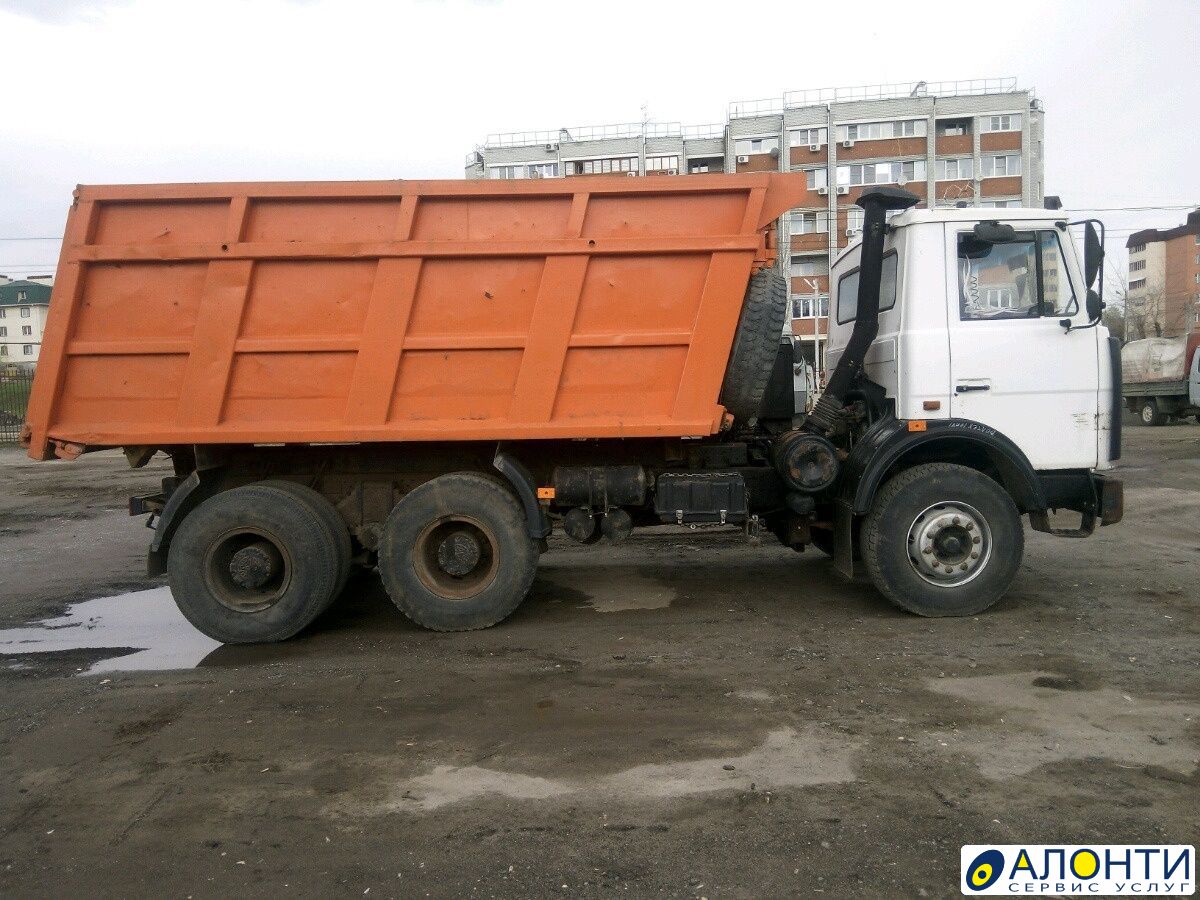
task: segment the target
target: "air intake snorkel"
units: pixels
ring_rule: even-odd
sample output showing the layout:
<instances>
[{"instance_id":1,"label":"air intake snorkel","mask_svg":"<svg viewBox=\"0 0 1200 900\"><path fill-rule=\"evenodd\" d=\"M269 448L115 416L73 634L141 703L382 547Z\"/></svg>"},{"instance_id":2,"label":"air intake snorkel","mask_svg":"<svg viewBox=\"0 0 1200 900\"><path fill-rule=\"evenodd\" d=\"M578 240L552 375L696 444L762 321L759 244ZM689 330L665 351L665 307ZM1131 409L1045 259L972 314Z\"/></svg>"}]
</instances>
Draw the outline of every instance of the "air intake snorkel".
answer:
<instances>
[{"instance_id":1,"label":"air intake snorkel","mask_svg":"<svg viewBox=\"0 0 1200 900\"><path fill-rule=\"evenodd\" d=\"M908 209L920 201L918 197L902 189L882 187L864 193L856 202L864 211L864 225L860 256L858 293L854 327L843 353L815 407L800 426L780 436L774 443L773 460L776 469L789 487L806 494L820 493L834 486L840 471L840 457L830 438L843 427L842 411L847 396L862 374L866 355L879 330L878 320L887 211Z\"/></svg>"},{"instance_id":2,"label":"air intake snorkel","mask_svg":"<svg viewBox=\"0 0 1200 900\"><path fill-rule=\"evenodd\" d=\"M898 188L881 187L864 193L856 202L864 211L864 224L860 255L858 293L854 327L846 346L817 404L802 426L806 432L828 435L838 430L839 418L846 396L862 373L866 354L878 333L878 320L884 240L886 232L886 212L907 209L921 201L917 196Z\"/></svg>"}]
</instances>

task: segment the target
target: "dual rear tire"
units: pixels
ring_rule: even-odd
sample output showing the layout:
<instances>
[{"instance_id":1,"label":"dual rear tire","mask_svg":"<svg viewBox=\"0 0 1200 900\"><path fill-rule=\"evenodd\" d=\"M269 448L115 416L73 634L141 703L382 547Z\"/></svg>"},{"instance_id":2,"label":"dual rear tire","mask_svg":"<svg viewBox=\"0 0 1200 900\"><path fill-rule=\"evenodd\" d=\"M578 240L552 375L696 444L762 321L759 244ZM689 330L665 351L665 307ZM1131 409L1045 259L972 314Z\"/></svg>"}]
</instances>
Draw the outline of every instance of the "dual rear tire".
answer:
<instances>
[{"instance_id":1,"label":"dual rear tire","mask_svg":"<svg viewBox=\"0 0 1200 900\"><path fill-rule=\"evenodd\" d=\"M177 606L188 621L207 636L225 643L253 643L281 641L294 636L331 605L344 587L350 568L351 543L346 526L328 501L315 491L295 483L272 480L226 490L204 501L183 520L172 540L168 560L168 578Z\"/></svg>"},{"instance_id":2,"label":"dual rear tire","mask_svg":"<svg viewBox=\"0 0 1200 900\"><path fill-rule=\"evenodd\" d=\"M277 642L295 636L331 605L347 583L351 562L351 542L347 526L328 500L308 487L289 481L266 481L226 490L204 501L184 519L173 538L167 562L171 589L181 613L201 632L223 643ZM436 478L411 491L394 507L385 524L379 551L379 568L386 589L397 608L419 626L439 631L462 631L489 627L510 615L530 591L538 560L538 548L527 532L523 510L511 492L495 478L473 473L455 473Z\"/></svg>"}]
</instances>

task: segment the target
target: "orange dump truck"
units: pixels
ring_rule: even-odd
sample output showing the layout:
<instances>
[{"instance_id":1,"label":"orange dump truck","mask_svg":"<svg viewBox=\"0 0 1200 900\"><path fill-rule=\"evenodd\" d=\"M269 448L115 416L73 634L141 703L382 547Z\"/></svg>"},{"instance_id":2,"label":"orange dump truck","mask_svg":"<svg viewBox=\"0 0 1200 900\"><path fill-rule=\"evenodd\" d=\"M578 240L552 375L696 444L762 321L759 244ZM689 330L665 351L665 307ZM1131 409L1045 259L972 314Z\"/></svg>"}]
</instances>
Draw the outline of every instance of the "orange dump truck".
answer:
<instances>
[{"instance_id":1,"label":"orange dump truck","mask_svg":"<svg viewBox=\"0 0 1200 900\"><path fill-rule=\"evenodd\" d=\"M175 464L160 493L131 499L131 512L152 515L151 574L166 573L183 614L209 636L228 642L276 641L297 633L337 597L353 564L377 567L397 607L417 623L440 631L479 628L501 621L524 599L552 528L584 543L621 540L638 526L710 524L769 531L797 550L811 542L849 562L850 550L835 519L836 482L848 448L869 418L861 406L862 339L848 346L821 407L794 428L791 350L779 339L788 301L787 281L775 266L774 223L806 190L802 174L751 174L653 179L607 177L529 181L198 184L80 187L70 215L24 435L32 458L72 458L94 449L122 447L135 467L164 451ZM917 202L902 191L880 189L860 199L867 221L857 299L861 323L878 307L885 211Z\"/></svg>"}]
</instances>

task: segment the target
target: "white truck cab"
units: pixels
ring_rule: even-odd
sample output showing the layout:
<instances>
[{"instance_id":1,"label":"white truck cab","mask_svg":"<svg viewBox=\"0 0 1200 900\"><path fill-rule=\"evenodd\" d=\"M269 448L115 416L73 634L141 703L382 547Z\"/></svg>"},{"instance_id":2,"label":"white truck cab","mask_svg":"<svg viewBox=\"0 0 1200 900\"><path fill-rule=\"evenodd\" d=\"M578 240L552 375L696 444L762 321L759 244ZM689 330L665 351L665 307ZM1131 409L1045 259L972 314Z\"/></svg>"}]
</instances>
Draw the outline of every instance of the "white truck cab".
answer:
<instances>
[{"instance_id":1,"label":"white truck cab","mask_svg":"<svg viewBox=\"0 0 1200 900\"><path fill-rule=\"evenodd\" d=\"M1097 525L1116 524L1124 514L1122 482L1104 474L1120 457L1120 349L1101 322L1103 279L1103 225L1086 220L1080 254L1063 211L1035 209L914 209L920 198L897 188L868 190L857 201L864 210L863 238L842 253L831 268L827 367L832 373L825 391L796 428L775 440L775 465L789 485L816 500L811 542L828 550L846 576L860 560L881 592L899 606L924 615L972 615L997 601L1015 576L1023 551L1022 515L1034 529L1064 537L1087 537ZM1079 513L1075 521L1051 520L1058 510Z\"/></svg>"},{"instance_id":2,"label":"white truck cab","mask_svg":"<svg viewBox=\"0 0 1200 900\"><path fill-rule=\"evenodd\" d=\"M986 426L1011 439L1037 471L1110 469L1114 461L1113 429L1119 426L1107 328L1100 324L1090 327L1082 266L1062 210L1010 209L907 210L891 218L885 240L878 333L865 358L866 375L894 400L897 419L916 420L964 420ZM828 367L835 367L854 326L860 241L843 251L831 269ZM996 222L1013 227L1014 241L983 245L973 231L980 222Z\"/></svg>"}]
</instances>

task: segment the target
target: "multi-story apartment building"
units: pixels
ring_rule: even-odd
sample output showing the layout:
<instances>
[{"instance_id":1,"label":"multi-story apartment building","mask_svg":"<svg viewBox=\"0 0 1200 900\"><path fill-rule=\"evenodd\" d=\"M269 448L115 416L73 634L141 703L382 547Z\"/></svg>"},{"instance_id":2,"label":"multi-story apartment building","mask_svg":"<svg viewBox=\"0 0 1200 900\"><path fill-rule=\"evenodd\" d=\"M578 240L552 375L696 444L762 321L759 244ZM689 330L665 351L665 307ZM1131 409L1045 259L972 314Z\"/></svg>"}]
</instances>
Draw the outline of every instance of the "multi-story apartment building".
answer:
<instances>
[{"instance_id":1,"label":"multi-story apartment building","mask_svg":"<svg viewBox=\"0 0 1200 900\"><path fill-rule=\"evenodd\" d=\"M51 290L50 285L26 280L16 280L0 285L0 367L10 364L30 366L35 365L39 355L48 309Z\"/></svg>"},{"instance_id":2,"label":"multi-story apartment building","mask_svg":"<svg viewBox=\"0 0 1200 900\"><path fill-rule=\"evenodd\" d=\"M1126 306L1126 334L1129 339L1152 337L1174 337L1188 333L1200 326L1200 208L1188 214L1184 225L1168 229L1148 229L1132 233L1127 241L1129 260Z\"/></svg>"},{"instance_id":3,"label":"multi-story apartment building","mask_svg":"<svg viewBox=\"0 0 1200 900\"><path fill-rule=\"evenodd\" d=\"M633 124L492 135L466 158L467 178L529 178L618 173L653 176L724 172L788 171L805 172L809 189L806 200L780 223L781 265L790 271L793 301L792 332L808 359L820 363L828 325L829 265L862 227L861 209L852 204L868 185L899 184L923 197L922 205L1041 206L1044 195L1042 107L1031 90L1018 89L1013 78L944 83L916 83L794 91L769 100L732 102L725 123L687 128L676 124Z\"/></svg>"}]
</instances>

